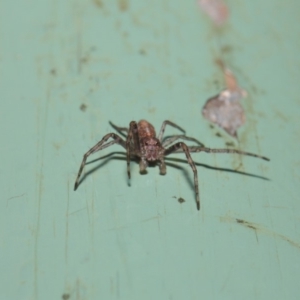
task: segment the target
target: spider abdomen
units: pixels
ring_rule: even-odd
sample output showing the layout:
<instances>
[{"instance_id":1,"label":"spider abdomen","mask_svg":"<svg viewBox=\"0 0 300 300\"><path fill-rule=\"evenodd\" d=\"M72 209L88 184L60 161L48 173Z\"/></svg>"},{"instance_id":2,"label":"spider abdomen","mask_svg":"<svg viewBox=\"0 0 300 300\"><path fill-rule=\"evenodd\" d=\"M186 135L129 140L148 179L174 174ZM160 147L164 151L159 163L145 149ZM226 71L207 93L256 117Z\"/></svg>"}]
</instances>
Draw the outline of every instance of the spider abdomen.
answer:
<instances>
[{"instance_id":1,"label":"spider abdomen","mask_svg":"<svg viewBox=\"0 0 300 300\"><path fill-rule=\"evenodd\" d=\"M152 124L151 124L145 120L140 120L137 125L138 127L138 134L140 139L142 139L148 137L156 137L156 133L154 128Z\"/></svg>"}]
</instances>

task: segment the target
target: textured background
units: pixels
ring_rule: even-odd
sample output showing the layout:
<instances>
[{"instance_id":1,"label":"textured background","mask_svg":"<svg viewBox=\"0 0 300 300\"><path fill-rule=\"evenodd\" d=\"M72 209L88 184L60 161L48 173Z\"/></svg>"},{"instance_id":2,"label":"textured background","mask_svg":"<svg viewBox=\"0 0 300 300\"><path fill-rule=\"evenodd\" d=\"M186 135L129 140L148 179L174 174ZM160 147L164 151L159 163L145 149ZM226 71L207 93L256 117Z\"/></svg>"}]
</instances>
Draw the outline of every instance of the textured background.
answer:
<instances>
[{"instance_id":1,"label":"textured background","mask_svg":"<svg viewBox=\"0 0 300 300\"><path fill-rule=\"evenodd\" d=\"M300 29L299 25L300 5L297 0L227 1L230 8L230 19L224 27L218 30L199 9L194 1L172 0L39 0L0 1L0 135L1 143L0 262L1 278L0 299L71 299L298 299L300 292L300 199L299 195L300 163L300 97L299 79L300 73ZM167 176L160 176L158 168L148 168L148 174L140 176L137 163L132 163L132 186L127 185L126 166L122 148L116 145L92 156L85 169L87 175L75 193L73 186L83 154L107 133L112 131L109 120L120 126L127 126L131 120L148 119L157 129L166 118L186 128L188 135L198 138L210 147L225 147L227 139L216 135L200 115L206 99L223 89L223 78L216 59L222 59L233 71L250 96L243 101L248 123L239 131L239 148L270 157L272 162L234 155L193 154L198 169L202 208L196 211L192 172L183 154L174 155L178 160L170 160ZM178 133L175 129L168 128L166 134ZM180 196L186 200L181 204L177 201ZM87 109L79 109L83 103Z\"/></svg>"}]
</instances>

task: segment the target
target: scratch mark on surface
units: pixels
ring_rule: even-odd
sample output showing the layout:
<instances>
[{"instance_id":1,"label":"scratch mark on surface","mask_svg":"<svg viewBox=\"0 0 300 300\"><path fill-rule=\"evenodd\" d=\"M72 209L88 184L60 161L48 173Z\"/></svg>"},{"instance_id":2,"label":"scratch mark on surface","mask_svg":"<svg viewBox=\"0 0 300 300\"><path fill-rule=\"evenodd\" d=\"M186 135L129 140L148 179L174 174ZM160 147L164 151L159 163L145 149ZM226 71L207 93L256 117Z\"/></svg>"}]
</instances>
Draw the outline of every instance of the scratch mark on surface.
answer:
<instances>
[{"instance_id":1,"label":"scratch mark on surface","mask_svg":"<svg viewBox=\"0 0 300 300\"><path fill-rule=\"evenodd\" d=\"M91 226L91 221L90 210L88 201L87 197L85 198L86 202L87 215L89 223L89 226Z\"/></svg>"},{"instance_id":2,"label":"scratch mark on surface","mask_svg":"<svg viewBox=\"0 0 300 300\"><path fill-rule=\"evenodd\" d=\"M36 229L34 247L34 285L35 299L38 299L38 240L40 227L40 223L41 203L42 194L43 182L43 176L41 175L40 177L38 189L38 203L37 212ZM41 174L43 174L43 163L41 163L40 175ZM43 153L43 149L42 152ZM42 155L43 158L43 154Z\"/></svg>"},{"instance_id":3,"label":"scratch mark on surface","mask_svg":"<svg viewBox=\"0 0 300 300\"><path fill-rule=\"evenodd\" d=\"M257 243L258 243L257 228L253 225L248 222L245 221L240 219L236 219L237 223L244 224L244 226L248 227L249 228L254 230L256 237Z\"/></svg>"},{"instance_id":4,"label":"scratch mark on surface","mask_svg":"<svg viewBox=\"0 0 300 300\"><path fill-rule=\"evenodd\" d=\"M299 249L300 249L300 244L287 237L284 235L277 232L273 231L258 224L241 219L229 217L225 216L227 217L221 217L220 220L224 222L224 221L228 222L237 223L242 226L253 230L257 233L262 233L271 236L275 238L278 238L287 242L291 245Z\"/></svg>"},{"instance_id":5,"label":"scratch mark on surface","mask_svg":"<svg viewBox=\"0 0 300 300\"><path fill-rule=\"evenodd\" d=\"M257 231L255 230L256 239L257 243L259 243L258 238Z\"/></svg>"},{"instance_id":6,"label":"scratch mark on surface","mask_svg":"<svg viewBox=\"0 0 300 300\"><path fill-rule=\"evenodd\" d=\"M232 263L225 279L221 289L221 291L224 291L225 288L228 282L228 281L230 278L232 274L232 271L234 266Z\"/></svg>"},{"instance_id":7,"label":"scratch mark on surface","mask_svg":"<svg viewBox=\"0 0 300 300\"><path fill-rule=\"evenodd\" d=\"M86 210L87 210L87 207L85 207L80 209L79 209L73 212L68 214L68 216L74 215L75 214L81 211Z\"/></svg>"},{"instance_id":8,"label":"scratch mark on surface","mask_svg":"<svg viewBox=\"0 0 300 300\"><path fill-rule=\"evenodd\" d=\"M25 195L27 193L23 193L23 194L15 196L13 196L7 199L7 203L6 207L8 207L8 201L12 199L19 198Z\"/></svg>"},{"instance_id":9,"label":"scratch mark on surface","mask_svg":"<svg viewBox=\"0 0 300 300\"><path fill-rule=\"evenodd\" d=\"M117 298L120 298L120 278L119 271L117 271L116 278L116 286Z\"/></svg>"},{"instance_id":10,"label":"scratch mark on surface","mask_svg":"<svg viewBox=\"0 0 300 300\"><path fill-rule=\"evenodd\" d=\"M156 216L152 217L139 221L128 223L121 226L118 226L107 229L106 231L110 231L114 230L125 229L140 223L143 223L155 220L159 220L158 221L163 217L159 214Z\"/></svg>"},{"instance_id":11,"label":"scratch mark on surface","mask_svg":"<svg viewBox=\"0 0 300 300\"><path fill-rule=\"evenodd\" d=\"M154 220L160 219L162 217L159 213L158 215L150 218L145 219L141 221L142 223Z\"/></svg>"},{"instance_id":12,"label":"scratch mark on surface","mask_svg":"<svg viewBox=\"0 0 300 300\"><path fill-rule=\"evenodd\" d=\"M69 181L68 179L67 190L67 202L66 215L65 213L66 219L66 225L65 232L66 230L65 247L65 261L67 267L68 265L68 244L69 228L69 217L68 219L69 213L68 215L69 209L69 190L70 188Z\"/></svg>"},{"instance_id":13,"label":"scratch mark on surface","mask_svg":"<svg viewBox=\"0 0 300 300\"><path fill-rule=\"evenodd\" d=\"M37 115L37 160L39 167L39 171L36 175L37 179L36 182L38 183L36 187L36 205L37 209L36 228L34 238L34 244L33 253L34 261L33 265L34 271L34 282L33 287L34 299L39 299L38 294L38 278L39 280L38 271L38 246L40 229L41 209L41 204L44 185L44 173L43 175L44 167L43 163L44 159L44 154L46 134L46 129L48 121L49 104L50 100L51 80L47 85L46 95L45 106L43 110L41 109L40 104L42 100L38 102Z\"/></svg>"},{"instance_id":14,"label":"scratch mark on surface","mask_svg":"<svg viewBox=\"0 0 300 300\"><path fill-rule=\"evenodd\" d=\"M160 219L159 218L157 219L158 231L160 232L161 231L160 224Z\"/></svg>"},{"instance_id":15,"label":"scratch mark on surface","mask_svg":"<svg viewBox=\"0 0 300 300\"><path fill-rule=\"evenodd\" d=\"M80 282L78 278L77 277L76 284L76 300L79 300L80 298Z\"/></svg>"},{"instance_id":16,"label":"scratch mark on surface","mask_svg":"<svg viewBox=\"0 0 300 300\"><path fill-rule=\"evenodd\" d=\"M83 61L82 60L82 15L82 11L79 7L78 10L76 12L76 33L77 31L76 39L76 48L77 66L77 70L80 75L82 71L82 65Z\"/></svg>"},{"instance_id":17,"label":"scratch mark on surface","mask_svg":"<svg viewBox=\"0 0 300 300\"><path fill-rule=\"evenodd\" d=\"M282 209L291 209L289 207L281 206L277 206L265 205L262 207L267 208Z\"/></svg>"}]
</instances>

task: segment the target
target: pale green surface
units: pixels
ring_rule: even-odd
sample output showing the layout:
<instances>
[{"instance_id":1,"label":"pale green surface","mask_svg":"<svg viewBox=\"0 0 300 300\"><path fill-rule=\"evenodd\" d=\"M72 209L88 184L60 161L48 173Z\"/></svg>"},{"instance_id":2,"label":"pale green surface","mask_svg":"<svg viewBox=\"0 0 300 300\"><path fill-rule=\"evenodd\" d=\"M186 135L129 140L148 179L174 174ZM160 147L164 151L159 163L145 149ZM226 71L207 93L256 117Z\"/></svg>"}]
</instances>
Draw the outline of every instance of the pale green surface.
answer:
<instances>
[{"instance_id":1,"label":"pale green surface","mask_svg":"<svg viewBox=\"0 0 300 300\"><path fill-rule=\"evenodd\" d=\"M72 299L300 299L300 204L299 189L300 167L299 142L300 90L299 85L300 49L299 2L278 0L230 1L231 18L224 30L216 30L208 19L197 8L195 1L90 0L57 1L4 1L0 3L0 80L1 198L0 236L1 300L60 299L65 292ZM240 148L270 157L271 163L252 158L227 155L193 154L198 167L202 209L199 213L196 209L191 170L187 163L171 161L180 168L168 167L168 175L160 177L158 167L150 168L145 176L139 175L137 164L133 163L131 187L127 186L125 156L116 154L123 159L95 160L108 153L123 151L121 147L114 146L94 155L84 171L93 170L74 193L73 185L83 154L110 130L109 119L119 126L127 126L131 120L148 119L158 128L166 118L187 129L187 134L195 137L212 147L225 147L225 139L217 138L201 116L200 111L206 99L219 91L223 87L221 71L213 61L221 57L234 72L250 96L243 102L247 115L247 123L240 131ZM254 223L255 230L237 223L236 218ZM237 168L242 172L257 175L253 177L225 171ZM88 106L85 112L78 109L83 102ZM175 197L184 197L186 201L180 205ZM177 133L175 129L168 128L166 134ZM173 155L182 159L185 155Z\"/></svg>"}]
</instances>

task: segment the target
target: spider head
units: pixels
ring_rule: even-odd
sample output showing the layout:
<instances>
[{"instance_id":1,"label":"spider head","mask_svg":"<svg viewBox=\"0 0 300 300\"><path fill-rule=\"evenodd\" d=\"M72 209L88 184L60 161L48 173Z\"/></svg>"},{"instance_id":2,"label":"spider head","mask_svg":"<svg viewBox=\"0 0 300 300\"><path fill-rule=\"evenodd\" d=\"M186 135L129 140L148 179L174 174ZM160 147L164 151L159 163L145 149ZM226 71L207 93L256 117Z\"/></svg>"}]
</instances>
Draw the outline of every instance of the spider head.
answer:
<instances>
[{"instance_id":1,"label":"spider head","mask_svg":"<svg viewBox=\"0 0 300 300\"><path fill-rule=\"evenodd\" d=\"M150 137L146 137L141 140L141 145L142 155L146 160L150 161L154 161L158 160L161 155L163 149L158 139L156 138Z\"/></svg>"}]
</instances>

